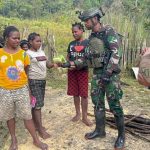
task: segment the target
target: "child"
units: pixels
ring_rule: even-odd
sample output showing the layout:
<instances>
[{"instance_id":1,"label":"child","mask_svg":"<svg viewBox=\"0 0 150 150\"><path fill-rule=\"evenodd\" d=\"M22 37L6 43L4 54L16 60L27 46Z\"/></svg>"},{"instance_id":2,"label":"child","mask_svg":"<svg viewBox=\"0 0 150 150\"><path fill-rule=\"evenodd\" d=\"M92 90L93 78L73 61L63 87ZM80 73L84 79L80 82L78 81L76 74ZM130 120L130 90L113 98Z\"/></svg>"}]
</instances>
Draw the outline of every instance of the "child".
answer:
<instances>
[{"instance_id":1,"label":"child","mask_svg":"<svg viewBox=\"0 0 150 150\"><path fill-rule=\"evenodd\" d=\"M44 51L40 49L42 42L41 44L41 39L39 34L35 33L31 33L28 37L28 40L30 48L27 52L27 54L29 54L31 62L31 64L29 68L29 84L31 95L35 97L36 99L36 104L34 108L32 110L32 115L35 125L40 136L44 139L46 139L50 137L50 135L46 132L44 127L42 126L41 109L44 105L45 88L46 84L46 67L49 68L53 67L54 65L49 63L45 55Z\"/></svg>"},{"instance_id":2,"label":"child","mask_svg":"<svg viewBox=\"0 0 150 150\"><path fill-rule=\"evenodd\" d=\"M30 133L33 139L33 143L38 147L43 150L47 150L48 146L40 141L36 133L34 125L32 119L30 101L28 87L27 88L28 80L27 78L28 68L30 64L29 57L26 53L26 52L21 49L18 48L20 43L20 35L19 31L16 27L12 26L8 26L4 31L3 35L5 43L4 47L0 49L0 98L1 96L0 103L0 121L3 120L7 120L7 123L8 127L11 137L11 144L9 150L17 150L18 148L17 139L15 133L15 112L18 117L19 117L25 120L24 121L25 126Z\"/></svg>"},{"instance_id":3,"label":"child","mask_svg":"<svg viewBox=\"0 0 150 150\"><path fill-rule=\"evenodd\" d=\"M28 41L26 40L21 40L20 43L21 50L22 49L26 51L29 49Z\"/></svg>"},{"instance_id":4,"label":"child","mask_svg":"<svg viewBox=\"0 0 150 150\"><path fill-rule=\"evenodd\" d=\"M72 119L73 122L78 121L80 118L81 113L80 110L80 103L81 101L82 115L82 120L87 126L91 126L93 124L87 118L88 100L88 68L86 67L79 69L72 65L70 69L68 69L68 89L67 94L73 96L74 100L75 110L76 110L76 114ZM68 53L67 58L69 62L75 61L76 59L80 59L84 58L85 49L88 43L88 40L84 39L83 36L84 28L82 24L80 23L74 23L76 24L72 24L72 33L75 40L71 42L70 43L68 47Z\"/></svg>"}]
</instances>

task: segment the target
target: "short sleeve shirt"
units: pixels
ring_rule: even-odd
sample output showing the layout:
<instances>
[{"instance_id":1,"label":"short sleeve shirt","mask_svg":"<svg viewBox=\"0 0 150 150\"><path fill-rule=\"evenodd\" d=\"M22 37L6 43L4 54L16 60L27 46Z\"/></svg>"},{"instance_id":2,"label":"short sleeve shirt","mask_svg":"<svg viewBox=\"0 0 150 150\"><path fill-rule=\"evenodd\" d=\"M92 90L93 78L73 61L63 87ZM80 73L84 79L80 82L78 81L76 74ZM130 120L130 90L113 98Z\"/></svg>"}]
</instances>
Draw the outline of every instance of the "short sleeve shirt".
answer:
<instances>
[{"instance_id":1,"label":"short sleeve shirt","mask_svg":"<svg viewBox=\"0 0 150 150\"><path fill-rule=\"evenodd\" d=\"M67 50L69 57L69 61L75 61L77 59L83 59L85 55L85 50L87 46L88 42L88 40L86 39L82 41L77 41L75 40L71 42L70 43L68 47L68 50ZM87 67L86 67L82 69L87 69Z\"/></svg>"},{"instance_id":2,"label":"short sleeve shirt","mask_svg":"<svg viewBox=\"0 0 150 150\"><path fill-rule=\"evenodd\" d=\"M27 49L27 53L30 57L30 59L31 63L29 69L29 79L44 80L45 80L46 76L46 68L47 70L46 65L46 60L42 61L38 61L36 58L36 57L45 56L46 56L44 51L40 49L36 51L28 50Z\"/></svg>"},{"instance_id":3,"label":"short sleeve shirt","mask_svg":"<svg viewBox=\"0 0 150 150\"><path fill-rule=\"evenodd\" d=\"M12 54L5 52L3 48L1 48L0 51L0 86L1 88L10 89L15 89L20 88L27 84L28 82L27 76L24 69L26 66L30 65L30 59L29 57L24 50L21 49L16 52L17 53Z\"/></svg>"}]
</instances>

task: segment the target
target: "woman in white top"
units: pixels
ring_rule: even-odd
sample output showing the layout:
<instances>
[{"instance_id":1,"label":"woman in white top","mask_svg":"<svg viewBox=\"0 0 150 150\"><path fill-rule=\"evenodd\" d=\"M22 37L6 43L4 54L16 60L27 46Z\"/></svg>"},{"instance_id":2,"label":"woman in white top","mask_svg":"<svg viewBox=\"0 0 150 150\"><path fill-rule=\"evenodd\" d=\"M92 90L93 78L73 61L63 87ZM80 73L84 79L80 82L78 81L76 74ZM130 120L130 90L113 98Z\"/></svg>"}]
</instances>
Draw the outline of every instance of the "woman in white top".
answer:
<instances>
[{"instance_id":1,"label":"woman in white top","mask_svg":"<svg viewBox=\"0 0 150 150\"><path fill-rule=\"evenodd\" d=\"M31 33L28 37L28 40L30 48L27 52L29 54L31 63L29 69L29 86L31 94L31 96L35 98L36 100L35 106L32 110L32 115L34 122L35 125L40 136L44 139L46 139L50 137L50 135L46 132L45 127L42 126L41 108L44 106L45 87L46 85L46 68L51 68L55 65L49 63L45 55L44 51L40 49L42 43L41 40L40 35L34 32L35 33Z\"/></svg>"}]
</instances>

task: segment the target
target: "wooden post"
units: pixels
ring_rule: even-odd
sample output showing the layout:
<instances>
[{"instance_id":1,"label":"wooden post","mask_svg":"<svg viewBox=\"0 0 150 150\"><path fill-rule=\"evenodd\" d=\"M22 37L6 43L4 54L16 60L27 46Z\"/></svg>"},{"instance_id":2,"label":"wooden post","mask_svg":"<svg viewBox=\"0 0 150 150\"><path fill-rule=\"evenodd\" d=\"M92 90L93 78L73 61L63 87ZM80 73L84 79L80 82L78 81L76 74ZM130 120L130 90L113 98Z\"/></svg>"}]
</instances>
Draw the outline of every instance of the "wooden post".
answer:
<instances>
[{"instance_id":1,"label":"wooden post","mask_svg":"<svg viewBox=\"0 0 150 150\"><path fill-rule=\"evenodd\" d=\"M29 28L25 27L21 30L23 30L21 33L21 39L26 39L28 35L29 34L28 29Z\"/></svg>"},{"instance_id":2,"label":"wooden post","mask_svg":"<svg viewBox=\"0 0 150 150\"><path fill-rule=\"evenodd\" d=\"M48 28L47 30L46 39L47 49L48 59L51 63L52 62L54 55L57 53L55 47L55 39L54 35L50 34Z\"/></svg>"}]
</instances>

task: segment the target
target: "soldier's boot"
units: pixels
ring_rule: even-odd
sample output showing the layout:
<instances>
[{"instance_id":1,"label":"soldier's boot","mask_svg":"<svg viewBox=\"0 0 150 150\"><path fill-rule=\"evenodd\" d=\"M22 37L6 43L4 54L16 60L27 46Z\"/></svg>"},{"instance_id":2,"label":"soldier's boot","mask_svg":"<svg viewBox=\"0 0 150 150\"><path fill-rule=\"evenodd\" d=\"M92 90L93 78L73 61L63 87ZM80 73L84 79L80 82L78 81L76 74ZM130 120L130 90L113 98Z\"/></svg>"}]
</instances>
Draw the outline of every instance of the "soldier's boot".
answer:
<instances>
[{"instance_id":1,"label":"soldier's boot","mask_svg":"<svg viewBox=\"0 0 150 150\"><path fill-rule=\"evenodd\" d=\"M86 139L91 139L98 138L96 137L102 138L106 136L105 127L105 111L103 110L95 110L95 114L96 126L94 131L89 133L86 133L85 136Z\"/></svg>"},{"instance_id":2,"label":"soldier's boot","mask_svg":"<svg viewBox=\"0 0 150 150\"><path fill-rule=\"evenodd\" d=\"M124 149L125 139L125 131L124 120L124 116L123 115L121 116L115 116L116 123L118 131L118 136L116 141L114 147L116 150L123 150Z\"/></svg>"}]
</instances>

